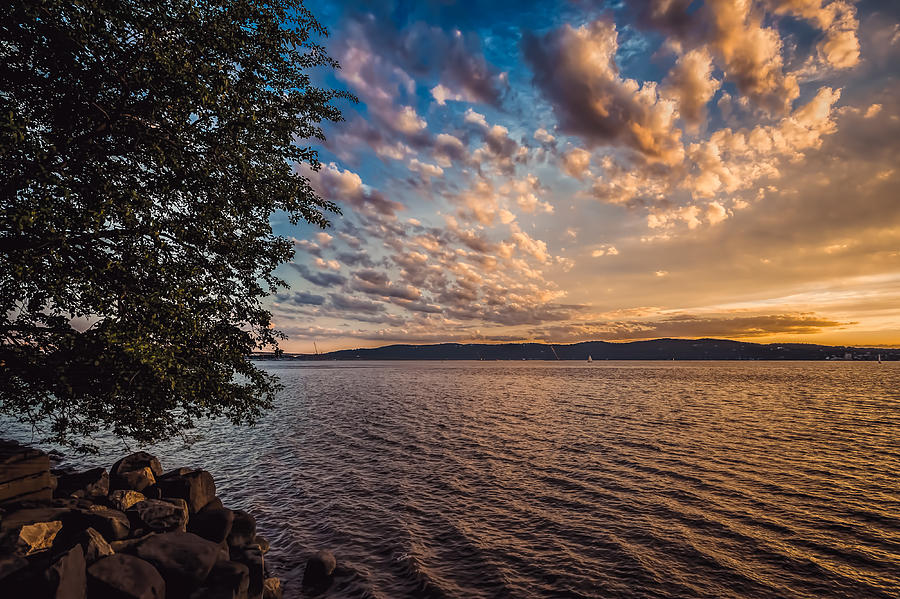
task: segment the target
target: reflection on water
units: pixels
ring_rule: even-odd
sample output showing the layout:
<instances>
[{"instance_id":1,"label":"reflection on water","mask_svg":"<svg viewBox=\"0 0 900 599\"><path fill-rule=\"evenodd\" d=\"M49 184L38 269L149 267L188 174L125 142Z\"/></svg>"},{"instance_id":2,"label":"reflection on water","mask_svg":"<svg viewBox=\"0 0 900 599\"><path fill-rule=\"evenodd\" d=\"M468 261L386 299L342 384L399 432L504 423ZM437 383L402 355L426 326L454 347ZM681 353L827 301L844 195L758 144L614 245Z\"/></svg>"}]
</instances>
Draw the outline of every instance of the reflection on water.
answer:
<instances>
[{"instance_id":1,"label":"reflection on water","mask_svg":"<svg viewBox=\"0 0 900 599\"><path fill-rule=\"evenodd\" d=\"M273 546L269 560L288 583L287 596L297 596L305 555L318 548L332 548L344 567L328 597L898 597L900 587L900 364L865 363L619 362L592 363L382 363L265 363L287 386L276 407L255 429L208 428L189 450L170 444L155 448L167 466L200 464L213 471L226 504L253 510Z\"/></svg>"}]
</instances>

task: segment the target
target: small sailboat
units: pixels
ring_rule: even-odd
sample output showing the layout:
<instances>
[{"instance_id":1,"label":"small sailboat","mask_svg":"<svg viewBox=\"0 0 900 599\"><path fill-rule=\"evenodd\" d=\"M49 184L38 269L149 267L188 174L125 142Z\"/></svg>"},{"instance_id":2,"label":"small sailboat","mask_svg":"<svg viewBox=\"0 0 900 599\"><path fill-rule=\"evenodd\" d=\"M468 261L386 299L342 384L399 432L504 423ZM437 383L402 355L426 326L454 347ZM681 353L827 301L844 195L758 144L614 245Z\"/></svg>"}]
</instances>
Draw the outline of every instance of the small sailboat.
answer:
<instances>
[{"instance_id":1,"label":"small sailboat","mask_svg":"<svg viewBox=\"0 0 900 599\"><path fill-rule=\"evenodd\" d=\"M878 354L877 357L877 362L880 364L882 364L882 358L881 354Z\"/></svg>"},{"instance_id":2,"label":"small sailboat","mask_svg":"<svg viewBox=\"0 0 900 599\"><path fill-rule=\"evenodd\" d=\"M589 355L587 358L587 362L591 363L593 361L591 356Z\"/></svg>"}]
</instances>

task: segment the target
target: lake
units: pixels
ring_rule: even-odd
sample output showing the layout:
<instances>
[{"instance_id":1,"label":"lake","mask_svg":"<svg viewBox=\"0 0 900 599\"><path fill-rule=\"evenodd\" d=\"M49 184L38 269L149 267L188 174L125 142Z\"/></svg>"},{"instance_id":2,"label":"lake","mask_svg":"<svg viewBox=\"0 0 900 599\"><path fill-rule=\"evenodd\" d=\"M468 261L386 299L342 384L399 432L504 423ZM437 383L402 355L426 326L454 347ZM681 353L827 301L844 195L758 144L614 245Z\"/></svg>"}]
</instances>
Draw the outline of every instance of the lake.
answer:
<instances>
[{"instance_id":1,"label":"lake","mask_svg":"<svg viewBox=\"0 0 900 599\"><path fill-rule=\"evenodd\" d=\"M286 385L274 409L254 429L206 425L190 448L171 442L153 448L167 468L190 464L211 470L227 506L250 509L273 546L266 559L287 584L286 597L297 597L306 555L323 547L334 551L341 567L335 584L323 597L419 598L572 597L900 597L900 363L836 362L260 362ZM107 445L114 458L127 450Z\"/></svg>"}]
</instances>

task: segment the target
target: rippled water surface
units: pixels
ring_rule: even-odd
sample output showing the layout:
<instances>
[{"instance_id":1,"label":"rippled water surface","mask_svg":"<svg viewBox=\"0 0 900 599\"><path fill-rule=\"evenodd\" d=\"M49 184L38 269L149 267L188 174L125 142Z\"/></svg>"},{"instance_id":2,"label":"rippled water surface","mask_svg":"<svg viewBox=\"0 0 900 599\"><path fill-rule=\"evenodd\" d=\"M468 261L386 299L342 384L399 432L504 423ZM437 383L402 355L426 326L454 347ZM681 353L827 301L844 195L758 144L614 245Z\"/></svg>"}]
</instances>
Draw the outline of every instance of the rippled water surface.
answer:
<instances>
[{"instance_id":1,"label":"rippled water surface","mask_svg":"<svg viewBox=\"0 0 900 599\"><path fill-rule=\"evenodd\" d=\"M286 388L273 411L255 429L209 428L191 448L157 447L166 467L196 463L213 471L225 503L253 511L274 546L267 559L288 584L287 596L298 596L305 556L318 548L332 548L342 566L335 584L323 597L767 597L900 597L900 363L620 362L435 362L401 363L269 362L264 367L280 376Z\"/></svg>"}]
</instances>

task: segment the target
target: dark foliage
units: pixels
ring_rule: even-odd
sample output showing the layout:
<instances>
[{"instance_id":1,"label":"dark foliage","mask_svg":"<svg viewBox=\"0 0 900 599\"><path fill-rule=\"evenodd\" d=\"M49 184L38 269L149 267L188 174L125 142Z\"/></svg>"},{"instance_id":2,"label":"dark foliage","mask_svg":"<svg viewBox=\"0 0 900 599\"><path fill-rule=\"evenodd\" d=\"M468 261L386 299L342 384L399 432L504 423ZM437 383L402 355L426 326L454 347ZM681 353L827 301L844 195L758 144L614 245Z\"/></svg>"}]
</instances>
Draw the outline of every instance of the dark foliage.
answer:
<instances>
[{"instance_id":1,"label":"dark foliage","mask_svg":"<svg viewBox=\"0 0 900 599\"><path fill-rule=\"evenodd\" d=\"M292 257L292 243L273 234L269 219L274 210L325 227L336 206L318 197L294 166L304 162L318 168L316 152L296 141L322 137L320 122L342 119L332 100L349 95L311 84L311 68L337 66L312 38L327 33L299 1L267 2L216 0L29 0L3 3L0 36L0 412L41 427L43 438L90 450L89 434L102 429L144 443L178 434L204 416L224 416L236 423L253 421L269 404L279 384L246 359L253 349L276 347L280 334L273 329L262 298L285 283L272 274L275 267Z\"/></svg>"}]
</instances>

